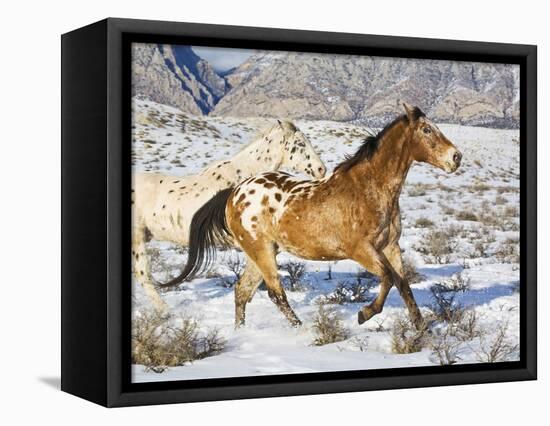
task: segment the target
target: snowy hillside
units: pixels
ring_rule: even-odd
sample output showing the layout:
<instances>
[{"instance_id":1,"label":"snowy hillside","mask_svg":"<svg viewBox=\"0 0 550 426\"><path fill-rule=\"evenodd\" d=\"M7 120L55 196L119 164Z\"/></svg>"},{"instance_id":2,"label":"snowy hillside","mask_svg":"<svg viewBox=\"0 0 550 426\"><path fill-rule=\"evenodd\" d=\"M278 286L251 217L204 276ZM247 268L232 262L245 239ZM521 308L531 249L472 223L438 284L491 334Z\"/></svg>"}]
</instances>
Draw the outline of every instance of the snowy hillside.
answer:
<instances>
[{"instance_id":1,"label":"snowy hillside","mask_svg":"<svg viewBox=\"0 0 550 426\"><path fill-rule=\"evenodd\" d=\"M403 221L402 247L408 263L414 265L418 274L412 288L418 303L426 315L434 306L434 289L439 285L456 288L454 304L467 310L483 333L471 333L468 339L457 340L448 336L446 323L435 321L431 324L431 340L450 344L454 352L452 363L469 363L519 359L519 131L440 124L440 128L463 153L463 164L456 174L450 175L426 165L413 165L400 199ZM340 300L335 289L349 288L357 280L368 289L367 297L378 292L376 280L361 273L360 265L352 261L326 262L307 262L298 290L286 291L291 305L304 324L301 328L292 329L261 288L247 307L247 325L238 331L234 331L234 301L230 269L242 255L233 250L218 253L218 266L205 277L198 278L162 295L175 315L193 316L204 330L216 328L226 341L225 348L217 355L155 373L141 365L133 366L134 381L152 381L400 367L441 364L441 360L433 343L414 353L396 353L396 328L405 311L403 302L394 288L389 295L384 311L361 326L357 325L357 312L366 302L354 303L354 297ZM193 174L213 161L230 157L251 141L255 134L271 122L263 119L192 116L169 107L142 100L134 100L133 159L134 171L161 172L180 176ZM369 129L341 122L297 120L296 124L309 138L330 172L346 155L355 152ZM185 261L185 251L165 242L152 241L149 245L155 280L162 282L177 274ZM312 326L321 301L332 307L340 318L347 335L344 340L322 346L313 345L316 333ZM149 307L140 285L133 281L134 317L140 317ZM493 359L489 353L499 338L505 346L501 354ZM294 259L283 253L278 256L279 266ZM288 285L288 275L282 268L280 272Z\"/></svg>"}]
</instances>

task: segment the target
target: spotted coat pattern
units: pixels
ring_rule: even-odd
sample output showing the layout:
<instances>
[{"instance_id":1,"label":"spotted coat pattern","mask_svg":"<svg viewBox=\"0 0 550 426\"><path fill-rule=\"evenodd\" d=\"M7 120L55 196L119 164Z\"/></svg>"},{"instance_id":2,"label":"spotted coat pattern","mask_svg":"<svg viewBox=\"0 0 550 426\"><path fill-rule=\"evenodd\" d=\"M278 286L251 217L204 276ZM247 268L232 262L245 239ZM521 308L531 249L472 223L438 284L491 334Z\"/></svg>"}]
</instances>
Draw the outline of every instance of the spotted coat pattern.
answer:
<instances>
[{"instance_id":1,"label":"spotted coat pattern","mask_svg":"<svg viewBox=\"0 0 550 426\"><path fill-rule=\"evenodd\" d=\"M307 138L293 123L286 121L279 121L231 159L215 162L196 175L183 177L146 173L138 173L133 176L132 191L132 254L134 275L143 286L154 306L161 311L166 311L166 306L155 289L151 278L149 261L145 248L146 241L151 238L158 240L169 241L185 247L188 243L190 223L194 213L220 190L236 185L244 179L263 171L285 168L314 177L324 176L326 169Z\"/></svg>"}]
</instances>

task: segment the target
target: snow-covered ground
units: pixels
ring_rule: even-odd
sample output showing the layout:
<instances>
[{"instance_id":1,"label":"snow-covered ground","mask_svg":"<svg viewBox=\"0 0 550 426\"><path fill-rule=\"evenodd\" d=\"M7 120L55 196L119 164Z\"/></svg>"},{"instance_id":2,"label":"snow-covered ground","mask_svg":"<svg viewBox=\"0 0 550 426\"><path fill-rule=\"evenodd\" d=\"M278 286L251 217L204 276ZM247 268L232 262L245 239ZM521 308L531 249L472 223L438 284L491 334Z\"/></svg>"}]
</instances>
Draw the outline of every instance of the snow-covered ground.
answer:
<instances>
[{"instance_id":1,"label":"snow-covered ground","mask_svg":"<svg viewBox=\"0 0 550 426\"><path fill-rule=\"evenodd\" d=\"M430 166L418 164L412 167L401 197L403 228L401 243L405 256L423 277L411 287L418 303L425 312L434 301L429 288L459 275L470 284L469 289L458 294L459 302L478 313L479 328L484 330L484 336L459 345L456 350L458 363L481 362L482 347L488 349L506 324L505 340L511 347L519 343L519 131L501 130L440 124L440 128L463 153L463 164L456 174L449 175ZM412 354L393 354L391 332L395 319L404 315L405 309L396 289L392 289L383 312L361 326L357 325L357 312L364 303L334 305L349 333L349 339L324 346L313 346L314 334L312 324L318 301L333 292L339 282L352 282L361 267L353 261L327 262L307 262L302 291L287 291L290 304L304 324L300 329L291 328L264 291L259 290L247 308L247 325L238 331L234 331L234 301L232 289L222 286L223 278L231 275L226 265L241 254L231 250L219 253L216 271L222 277L200 278L162 294L174 314L190 315L198 319L204 329L218 328L227 341L224 351L217 355L158 373L148 371L141 365L133 365L133 380L138 382L347 370L390 368L440 364L431 347ZM173 108L137 99L134 103L133 148L132 159L135 171L157 171L178 175L193 174L213 161L232 156L248 143L260 129L269 124L269 120L188 116ZM330 171L348 154L355 152L369 129L347 123L297 120L296 124L309 138ZM185 261L185 254L170 243L152 241L148 247L158 255L153 277L161 282L178 272ZM444 231L452 248L451 253L436 258L427 247L430 241L441 239L440 231ZM138 315L149 306L140 286L133 283L134 315ZM518 360L518 348L499 360ZM278 263L283 264L292 257L283 253L278 256ZM374 295L378 290L376 284L370 291ZM327 279L330 267L333 279Z\"/></svg>"}]
</instances>

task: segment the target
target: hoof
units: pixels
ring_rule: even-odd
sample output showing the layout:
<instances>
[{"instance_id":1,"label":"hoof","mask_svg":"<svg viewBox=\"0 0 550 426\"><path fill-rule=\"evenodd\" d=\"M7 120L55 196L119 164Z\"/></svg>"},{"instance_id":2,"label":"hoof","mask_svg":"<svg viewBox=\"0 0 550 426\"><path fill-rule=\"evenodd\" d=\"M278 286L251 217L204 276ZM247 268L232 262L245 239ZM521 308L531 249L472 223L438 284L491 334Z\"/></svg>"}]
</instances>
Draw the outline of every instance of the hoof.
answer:
<instances>
[{"instance_id":1,"label":"hoof","mask_svg":"<svg viewBox=\"0 0 550 426\"><path fill-rule=\"evenodd\" d=\"M359 325L360 325L372 318L375 315L380 312L378 309L378 311L372 308L367 306L368 307L363 307L358 313L358 321Z\"/></svg>"},{"instance_id":2,"label":"hoof","mask_svg":"<svg viewBox=\"0 0 550 426\"><path fill-rule=\"evenodd\" d=\"M302 322L298 319L296 320L291 322L292 327L297 328L302 326Z\"/></svg>"}]
</instances>

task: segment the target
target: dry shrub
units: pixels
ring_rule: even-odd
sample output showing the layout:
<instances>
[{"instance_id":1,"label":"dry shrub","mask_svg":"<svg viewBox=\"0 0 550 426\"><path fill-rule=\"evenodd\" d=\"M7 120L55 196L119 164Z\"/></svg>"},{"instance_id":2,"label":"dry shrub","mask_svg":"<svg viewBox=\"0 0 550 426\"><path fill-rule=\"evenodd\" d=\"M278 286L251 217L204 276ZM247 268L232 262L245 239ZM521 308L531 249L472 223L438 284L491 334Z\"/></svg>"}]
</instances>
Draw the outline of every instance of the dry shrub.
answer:
<instances>
[{"instance_id":1,"label":"dry shrub","mask_svg":"<svg viewBox=\"0 0 550 426\"><path fill-rule=\"evenodd\" d=\"M301 282L306 270L304 262L290 260L285 263L280 268L288 273L287 280L289 284L289 289L292 291L303 290L304 288Z\"/></svg>"},{"instance_id":2,"label":"dry shrub","mask_svg":"<svg viewBox=\"0 0 550 426\"><path fill-rule=\"evenodd\" d=\"M319 346L342 341L349 337L349 333L342 323L342 318L334 308L321 303L319 304L313 320L313 327L316 337L312 344Z\"/></svg>"},{"instance_id":3,"label":"dry shrub","mask_svg":"<svg viewBox=\"0 0 550 426\"><path fill-rule=\"evenodd\" d=\"M481 192L488 191L492 189L492 187L487 184L482 182L479 182L471 186L471 190L477 192Z\"/></svg>"},{"instance_id":4,"label":"dry shrub","mask_svg":"<svg viewBox=\"0 0 550 426\"><path fill-rule=\"evenodd\" d=\"M231 288L240 278L244 270L245 264L244 260L237 255L232 255L228 258L227 258L223 264L230 270L233 276L227 277L223 277L221 281L221 285L227 288Z\"/></svg>"},{"instance_id":5,"label":"dry shrub","mask_svg":"<svg viewBox=\"0 0 550 426\"><path fill-rule=\"evenodd\" d=\"M432 357L435 358L440 365L451 365L456 363L460 359L458 353L463 344L460 340L450 334L448 326L442 333L432 336L430 344L432 352Z\"/></svg>"},{"instance_id":6,"label":"dry shrub","mask_svg":"<svg viewBox=\"0 0 550 426\"><path fill-rule=\"evenodd\" d=\"M499 245L497 249L494 254L501 263L519 263L519 241L514 239L507 239Z\"/></svg>"},{"instance_id":7,"label":"dry shrub","mask_svg":"<svg viewBox=\"0 0 550 426\"><path fill-rule=\"evenodd\" d=\"M457 297L458 293L467 291L470 287L470 280L462 276L462 274L456 274L445 282L433 284L430 289L433 303L431 304L432 314L436 320L452 323L459 322L464 314L465 310L461 303L457 301Z\"/></svg>"},{"instance_id":8,"label":"dry shrub","mask_svg":"<svg viewBox=\"0 0 550 426\"><path fill-rule=\"evenodd\" d=\"M478 337L479 345L474 351L479 362L487 362L489 363L507 361L511 359L517 352L519 348L519 345L511 342L507 335L509 324L508 322L504 322L499 325L495 338L490 339L482 332Z\"/></svg>"},{"instance_id":9,"label":"dry shrub","mask_svg":"<svg viewBox=\"0 0 550 426\"><path fill-rule=\"evenodd\" d=\"M220 353L224 348L226 342L216 329L209 330L206 334L201 334L199 323L191 317L183 316L178 319L179 325L175 325L166 317L154 312L143 312L132 321L132 363L144 365L146 370L161 373L170 367L179 366Z\"/></svg>"},{"instance_id":10,"label":"dry shrub","mask_svg":"<svg viewBox=\"0 0 550 426\"><path fill-rule=\"evenodd\" d=\"M475 310L461 310L459 315L453 315L451 320L442 324L440 328L436 330L432 334L430 341L430 346L432 350L432 357L441 365L450 365L456 363L460 358L458 354L466 342L468 342L483 335L479 325L479 317Z\"/></svg>"},{"instance_id":11,"label":"dry shrub","mask_svg":"<svg viewBox=\"0 0 550 426\"><path fill-rule=\"evenodd\" d=\"M340 281L342 282L338 282L333 292L321 298L320 301L323 304L335 304L342 305L348 303L362 303L369 302L373 299L368 286L356 281L352 282Z\"/></svg>"},{"instance_id":12,"label":"dry shrub","mask_svg":"<svg viewBox=\"0 0 550 426\"><path fill-rule=\"evenodd\" d=\"M419 217L415 222L415 227L420 228L429 228L434 226L434 222L431 220L425 217Z\"/></svg>"},{"instance_id":13,"label":"dry shrub","mask_svg":"<svg viewBox=\"0 0 550 426\"><path fill-rule=\"evenodd\" d=\"M402 261L403 265L403 272L404 278L409 284L413 284L418 283L424 280L425 276L419 273L415 265L411 259L407 257L403 257Z\"/></svg>"},{"instance_id":14,"label":"dry shrub","mask_svg":"<svg viewBox=\"0 0 550 426\"><path fill-rule=\"evenodd\" d=\"M504 215L508 217L519 217L519 208L516 206L507 206L504 211Z\"/></svg>"},{"instance_id":15,"label":"dry shrub","mask_svg":"<svg viewBox=\"0 0 550 426\"><path fill-rule=\"evenodd\" d=\"M455 238L460 237L464 238L468 236L470 231L463 226L464 225L454 224L450 224L445 230L447 234L448 234L450 238Z\"/></svg>"},{"instance_id":16,"label":"dry shrub","mask_svg":"<svg viewBox=\"0 0 550 426\"><path fill-rule=\"evenodd\" d=\"M457 212L456 212L455 216L457 220L468 221L478 221L478 219L477 215L470 210L462 210Z\"/></svg>"},{"instance_id":17,"label":"dry shrub","mask_svg":"<svg viewBox=\"0 0 550 426\"><path fill-rule=\"evenodd\" d=\"M401 316L396 318L396 319L391 330L391 342L392 352L398 354L407 354L421 351L428 341L429 341L427 324L424 324L419 330L414 326L409 319L403 316Z\"/></svg>"},{"instance_id":18,"label":"dry shrub","mask_svg":"<svg viewBox=\"0 0 550 426\"><path fill-rule=\"evenodd\" d=\"M508 203L508 202L507 198L502 196L503 195L497 195L495 198L495 202L494 200L495 205L504 205Z\"/></svg>"},{"instance_id":19,"label":"dry shrub","mask_svg":"<svg viewBox=\"0 0 550 426\"><path fill-rule=\"evenodd\" d=\"M455 252L456 248L458 247L458 243L447 230L433 230L428 232L424 239L424 245L420 246L416 248L424 257L427 262L433 261L439 264L448 263L450 260L451 254Z\"/></svg>"},{"instance_id":20,"label":"dry shrub","mask_svg":"<svg viewBox=\"0 0 550 426\"><path fill-rule=\"evenodd\" d=\"M423 196L427 194L427 189L426 185L421 183L416 183L418 184L413 184L409 186L408 191L407 191L409 196L414 197Z\"/></svg>"},{"instance_id":21,"label":"dry shrub","mask_svg":"<svg viewBox=\"0 0 550 426\"><path fill-rule=\"evenodd\" d=\"M360 270L356 272L354 281L339 281L335 287L334 291L320 299L320 303L327 304L338 304L340 305L348 303L366 303L372 301L374 297L370 292L372 288L377 285L378 279L372 274L365 270Z\"/></svg>"}]
</instances>

